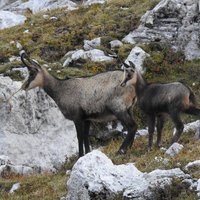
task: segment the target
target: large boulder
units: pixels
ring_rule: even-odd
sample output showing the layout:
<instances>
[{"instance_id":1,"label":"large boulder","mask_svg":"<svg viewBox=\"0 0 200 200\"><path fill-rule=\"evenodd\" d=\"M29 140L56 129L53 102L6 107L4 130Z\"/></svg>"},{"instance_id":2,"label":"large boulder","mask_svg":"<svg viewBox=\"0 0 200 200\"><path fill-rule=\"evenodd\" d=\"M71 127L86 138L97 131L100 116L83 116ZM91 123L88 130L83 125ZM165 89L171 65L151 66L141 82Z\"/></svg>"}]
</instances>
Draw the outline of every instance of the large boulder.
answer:
<instances>
[{"instance_id":1,"label":"large boulder","mask_svg":"<svg viewBox=\"0 0 200 200\"><path fill-rule=\"evenodd\" d=\"M14 12L23 13L28 9L35 13L42 11L59 8L64 7L65 7L70 10L72 10L76 8L76 3L72 2L74 1L66 0L60 0L56 1L48 0L30 0L26 1L18 0L3 0L5 1L0 4L0 9L7 10Z\"/></svg>"},{"instance_id":2,"label":"large boulder","mask_svg":"<svg viewBox=\"0 0 200 200\"><path fill-rule=\"evenodd\" d=\"M54 102L43 90L35 89L28 92L20 91L12 98L10 102L5 102L9 97L21 87L21 82L12 81L9 77L4 77L0 76L0 151L0 155L8 156L13 165L25 165L31 167L41 168L41 170L54 170L60 167L65 161L69 157L77 152L77 144L76 133L74 125L71 121L65 119Z\"/></svg>"},{"instance_id":3,"label":"large boulder","mask_svg":"<svg viewBox=\"0 0 200 200\"><path fill-rule=\"evenodd\" d=\"M93 62L106 62L113 61L113 57L105 55L105 53L101 50L97 49L93 49L85 51L86 50L81 49L80 50L70 51L64 56L63 61L64 59L63 67L66 67L73 63L81 63L85 61L89 60Z\"/></svg>"},{"instance_id":4,"label":"large boulder","mask_svg":"<svg viewBox=\"0 0 200 200\"><path fill-rule=\"evenodd\" d=\"M169 170L155 170L149 173L143 173L136 168L132 163L120 165L114 165L110 159L106 155L99 151L95 150L81 158L76 162L72 170L70 178L67 183L68 191L68 195L65 200L80 200L78 199L87 200L97 200L104 199L113 198L117 195L122 194L124 199L139 199L143 200L148 199L152 199L156 200L162 198L160 196L169 195L174 179L179 179L180 182L185 179L189 180L190 176L186 174L178 168Z\"/></svg>"},{"instance_id":5,"label":"large boulder","mask_svg":"<svg viewBox=\"0 0 200 200\"><path fill-rule=\"evenodd\" d=\"M137 46L133 48L125 61L125 63L129 65L129 61L130 61L134 64L136 69L141 72L144 73L145 69L144 70L143 65L145 58L150 56L150 55L146 53L143 49Z\"/></svg>"},{"instance_id":6,"label":"large boulder","mask_svg":"<svg viewBox=\"0 0 200 200\"><path fill-rule=\"evenodd\" d=\"M153 42L158 42L171 44L172 47L176 50L181 50L185 52L186 59L190 60L193 59L200 58L200 34L199 36L200 28L199 24L200 22L200 4L199 0L161 0L159 4L153 9L151 11L147 11L145 15L143 15L141 19L141 23L139 27L128 35L122 40L125 42L132 43L132 44L144 42L148 43Z\"/></svg>"},{"instance_id":7,"label":"large boulder","mask_svg":"<svg viewBox=\"0 0 200 200\"><path fill-rule=\"evenodd\" d=\"M0 29L8 28L13 26L23 24L25 22L26 18L25 16L17 14L15 14L9 11L0 11Z\"/></svg>"}]
</instances>

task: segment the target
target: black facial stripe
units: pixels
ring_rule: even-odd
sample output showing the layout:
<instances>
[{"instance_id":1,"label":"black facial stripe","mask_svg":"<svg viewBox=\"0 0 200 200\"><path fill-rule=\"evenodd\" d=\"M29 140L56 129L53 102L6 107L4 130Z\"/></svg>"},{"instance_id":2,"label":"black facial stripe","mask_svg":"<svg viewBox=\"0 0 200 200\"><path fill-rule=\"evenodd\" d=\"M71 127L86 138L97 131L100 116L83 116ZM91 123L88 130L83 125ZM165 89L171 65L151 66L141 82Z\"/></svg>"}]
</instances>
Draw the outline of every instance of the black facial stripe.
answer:
<instances>
[{"instance_id":1,"label":"black facial stripe","mask_svg":"<svg viewBox=\"0 0 200 200\"><path fill-rule=\"evenodd\" d=\"M31 70L29 73L29 77L27 83L28 83L27 86L34 80L37 75L38 71L36 70Z\"/></svg>"}]
</instances>

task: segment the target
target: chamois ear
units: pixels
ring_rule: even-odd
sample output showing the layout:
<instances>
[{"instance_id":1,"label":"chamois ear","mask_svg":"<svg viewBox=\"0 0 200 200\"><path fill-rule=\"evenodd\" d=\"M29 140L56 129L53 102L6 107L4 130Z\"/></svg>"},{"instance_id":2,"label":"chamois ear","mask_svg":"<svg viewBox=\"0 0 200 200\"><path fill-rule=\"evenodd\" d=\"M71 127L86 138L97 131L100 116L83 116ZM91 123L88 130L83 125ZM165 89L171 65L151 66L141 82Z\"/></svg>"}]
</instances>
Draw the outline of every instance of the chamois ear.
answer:
<instances>
[{"instance_id":1,"label":"chamois ear","mask_svg":"<svg viewBox=\"0 0 200 200\"><path fill-rule=\"evenodd\" d=\"M129 61L130 66L134 69L136 69L135 64L131 61Z\"/></svg>"}]
</instances>

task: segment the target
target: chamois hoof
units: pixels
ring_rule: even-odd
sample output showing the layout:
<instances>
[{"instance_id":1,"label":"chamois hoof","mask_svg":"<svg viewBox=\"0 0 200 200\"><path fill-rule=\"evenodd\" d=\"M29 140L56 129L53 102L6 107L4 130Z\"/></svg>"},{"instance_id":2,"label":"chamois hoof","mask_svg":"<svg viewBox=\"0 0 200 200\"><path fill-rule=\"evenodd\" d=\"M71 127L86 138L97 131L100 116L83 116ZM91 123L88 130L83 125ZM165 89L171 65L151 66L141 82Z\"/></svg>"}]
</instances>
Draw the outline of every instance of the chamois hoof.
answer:
<instances>
[{"instance_id":1,"label":"chamois hoof","mask_svg":"<svg viewBox=\"0 0 200 200\"><path fill-rule=\"evenodd\" d=\"M115 154L119 155L123 155L126 154L126 150L122 149L119 149L117 153Z\"/></svg>"},{"instance_id":2,"label":"chamois hoof","mask_svg":"<svg viewBox=\"0 0 200 200\"><path fill-rule=\"evenodd\" d=\"M152 147L148 147L147 150L147 152L151 152L152 151Z\"/></svg>"}]
</instances>

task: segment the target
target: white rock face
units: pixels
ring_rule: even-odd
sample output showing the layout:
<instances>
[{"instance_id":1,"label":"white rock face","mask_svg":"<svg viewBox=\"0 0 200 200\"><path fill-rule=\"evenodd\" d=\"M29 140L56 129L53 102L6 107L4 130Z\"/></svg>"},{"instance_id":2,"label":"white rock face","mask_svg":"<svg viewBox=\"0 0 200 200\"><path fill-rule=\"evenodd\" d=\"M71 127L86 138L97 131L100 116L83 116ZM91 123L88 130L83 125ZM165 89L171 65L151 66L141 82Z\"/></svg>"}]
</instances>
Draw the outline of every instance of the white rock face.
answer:
<instances>
[{"instance_id":1,"label":"white rock face","mask_svg":"<svg viewBox=\"0 0 200 200\"><path fill-rule=\"evenodd\" d=\"M111 48L111 49L115 49L114 48L122 46L124 44L119 40L114 40L110 42Z\"/></svg>"},{"instance_id":2,"label":"white rock face","mask_svg":"<svg viewBox=\"0 0 200 200\"><path fill-rule=\"evenodd\" d=\"M21 176L25 175L25 176L29 175L33 175L34 173L38 173L42 170L39 168L35 168L37 167L33 168L28 166L22 165L15 165L11 163L6 163L8 164L0 165L0 177L4 177L5 178L9 176L15 175L19 175Z\"/></svg>"},{"instance_id":3,"label":"white rock face","mask_svg":"<svg viewBox=\"0 0 200 200\"><path fill-rule=\"evenodd\" d=\"M167 150L165 153L170 156L173 157L178 154L179 154L179 152L183 149L183 145L182 145L178 143L173 143Z\"/></svg>"},{"instance_id":4,"label":"white rock face","mask_svg":"<svg viewBox=\"0 0 200 200\"><path fill-rule=\"evenodd\" d=\"M94 199L107 199L114 196L118 193L123 193L124 199L156 199L160 198L155 196L156 191L163 191L171 185L172 179L177 177L181 179L191 178L178 168L170 170L156 170L148 174L140 172L132 163L120 165L114 165L111 160L98 150L95 150L81 158L77 161L72 170L70 178L67 183L68 189L68 193L67 200L76 200L81 199L85 200Z\"/></svg>"},{"instance_id":5,"label":"white rock face","mask_svg":"<svg viewBox=\"0 0 200 200\"><path fill-rule=\"evenodd\" d=\"M134 47L131 51L129 55L125 61L125 63L129 65L129 61L132 61L138 71L142 71L140 72L144 73L143 64L145 58L151 56L145 52L142 48L135 46L137 47Z\"/></svg>"},{"instance_id":6,"label":"white rock face","mask_svg":"<svg viewBox=\"0 0 200 200\"><path fill-rule=\"evenodd\" d=\"M64 7L65 7L69 10L77 9L76 8L77 4L69 0L60 0L56 1L52 0L31 0L25 1L25 2L21 0L9 1L7 0L7 3L2 4L2 5L0 8L1 9L12 11L20 13L23 13L27 10L25 9L29 9L34 13L36 13L42 11L59 8Z\"/></svg>"},{"instance_id":7,"label":"white rock face","mask_svg":"<svg viewBox=\"0 0 200 200\"><path fill-rule=\"evenodd\" d=\"M188 170L194 167L200 167L200 160L197 160L189 163L185 166L185 170Z\"/></svg>"},{"instance_id":8,"label":"white rock face","mask_svg":"<svg viewBox=\"0 0 200 200\"><path fill-rule=\"evenodd\" d=\"M22 165L41 168L41 170L54 170L60 166L64 162L66 158L77 152L77 144L76 133L74 125L71 121L66 120L58 109L53 100L42 91L37 89L29 91L27 94L23 91L18 92L11 100L10 105L5 103L4 104L5 96L8 99L12 93L16 92L21 86L21 82L13 82L9 77L0 77L0 89L1 87L0 96L0 155L8 156L13 165Z\"/></svg>"},{"instance_id":9,"label":"white rock face","mask_svg":"<svg viewBox=\"0 0 200 200\"><path fill-rule=\"evenodd\" d=\"M98 62L111 61L113 60L113 58L109 56L106 56L104 52L102 50L94 49L86 51L85 51L82 49L75 51L71 51L67 53L64 57L66 59L63 64L63 67L67 67L71 62L81 60L79 59L86 60L90 60L94 62Z\"/></svg>"},{"instance_id":10,"label":"white rock face","mask_svg":"<svg viewBox=\"0 0 200 200\"><path fill-rule=\"evenodd\" d=\"M3 165L11 164L11 161L10 161L8 156L2 155L0 155L0 166Z\"/></svg>"},{"instance_id":11,"label":"white rock face","mask_svg":"<svg viewBox=\"0 0 200 200\"><path fill-rule=\"evenodd\" d=\"M197 195L200 199L200 178L197 182Z\"/></svg>"},{"instance_id":12,"label":"white rock face","mask_svg":"<svg viewBox=\"0 0 200 200\"><path fill-rule=\"evenodd\" d=\"M5 11L0 11L0 29L8 28L13 26L23 24L25 22L26 18L25 16L17 14L11 13L13 12Z\"/></svg>"},{"instance_id":13,"label":"white rock face","mask_svg":"<svg viewBox=\"0 0 200 200\"><path fill-rule=\"evenodd\" d=\"M89 6L87 5L98 4L96 3L102 4L106 2L106 0L86 0L84 3L84 5Z\"/></svg>"},{"instance_id":14,"label":"white rock face","mask_svg":"<svg viewBox=\"0 0 200 200\"><path fill-rule=\"evenodd\" d=\"M99 37L100 38L96 38L92 40L84 40L84 50L87 50L85 51L95 49L97 47L101 45L101 38Z\"/></svg>"},{"instance_id":15,"label":"white rock face","mask_svg":"<svg viewBox=\"0 0 200 200\"><path fill-rule=\"evenodd\" d=\"M13 193L20 188L20 183L15 183L10 190L9 193Z\"/></svg>"},{"instance_id":16,"label":"white rock face","mask_svg":"<svg viewBox=\"0 0 200 200\"><path fill-rule=\"evenodd\" d=\"M185 125L184 124L184 128L183 132L187 132L186 133L191 130L193 130L195 133L195 137L196 139L200 139L200 120L197 120L197 121L189 123Z\"/></svg>"},{"instance_id":17,"label":"white rock face","mask_svg":"<svg viewBox=\"0 0 200 200\"><path fill-rule=\"evenodd\" d=\"M199 46L200 38L199 34L200 30L200 25L199 27L200 19L199 4L199 0L161 0L151 11L147 11L145 15L143 15L141 19L141 23L139 27L124 38L122 42L133 43L131 44L141 43L158 42L171 44L175 49L179 50L183 50L185 53L186 59L191 60L196 58L196 59L200 58L200 50Z\"/></svg>"}]
</instances>

